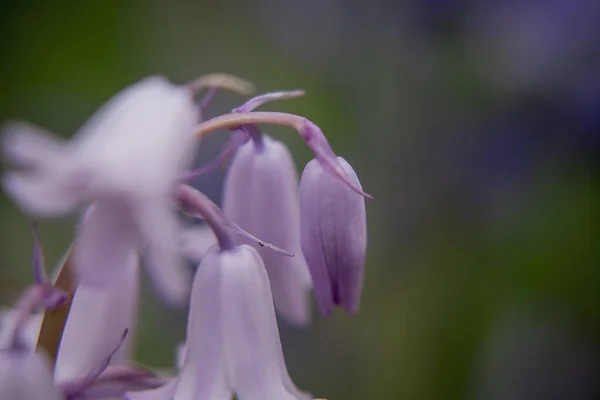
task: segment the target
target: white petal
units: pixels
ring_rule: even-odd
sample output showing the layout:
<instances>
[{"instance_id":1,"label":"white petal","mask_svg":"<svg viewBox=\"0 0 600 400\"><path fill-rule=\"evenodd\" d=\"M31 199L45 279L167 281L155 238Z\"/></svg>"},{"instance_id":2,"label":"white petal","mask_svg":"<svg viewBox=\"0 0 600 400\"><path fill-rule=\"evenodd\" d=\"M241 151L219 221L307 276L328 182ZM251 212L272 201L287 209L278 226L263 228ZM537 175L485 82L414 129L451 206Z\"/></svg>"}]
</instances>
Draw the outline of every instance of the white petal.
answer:
<instances>
[{"instance_id":1,"label":"white petal","mask_svg":"<svg viewBox=\"0 0 600 400\"><path fill-rule=\"evenodd\" d=\"M221 281L222 257L218 247L214 246L207 253L198 269L194 278L187 329L187 348L185 360L180 376L180 382L177 389L175 400L229 400L233 394L226 381L223 354L224 341L222 314L220 301L222 289Z\"/></svg>"},{"instance_id":2,"label":"white petal","mask_svg":"<svg viewBox=\"0 0 600 400\"><path fill-rule=\"evenodd\" d=\"M208 225L203 225L199 227L191 227L184 230L181 236L181 250L184 257L192 261L199 262L211 246L215 245L217 241L213 231Z\"/></svg>"},{"instance_id":3,"label":"white petal","mask_svg":"<svg viewBox=\"0 0 600 400\"><path fill-rule=\"evenodd\" d=\"M364 264L367 244L365 200L323 167L318 160L314 159L307 164L302 177L299 190L300 210L302 217L300 228L303 252L309 263L313 279L314 292L323 315L329 315L335 305L340 305L349 312L356 313L359 307L364 275ZM338 157L337 162L349 181L357 188L361 187L358 178L350 165L343 158Z\"/></svg>"},{"instance_id":4,"label":"white petal","mask_svg":"<svg viewBox=\"0 0 600 400\"><path fill-rule=\"evenodd\" d=\"M17 321L18 311L14 309L0 309L0 349L4 348L12 338L13 328ZM34 350L36 346L43 317L43 314L39 313L30 316L27 321L23 332L21 338L24 341L25 345Z\"/></svg>"},{"instance_id":5,"label":"white petal","mask_svg":"<svg viewBox=\"0 0 600 400\"><path fill-rule=\"evenodd\" d=\"M3 147L6 160L28 170L6 173L3 179L3 186L8 195L23 209L25 213L40 216L52 216L61 215L72 212L86 194L89 171L82 165L74 165L68 155L68 146L60 139L49 134L41 129L26 123L13 123L6 126L3 138Z\"/></svg>"},{"instance_id":6,"label":"white petal","mask_svg":"<svg viewBox=\"0 0 600 400\"><path fill-rule=\"evenodd\" d=\"M0 399L31 400L62 400L63 396L53 384L48 360L41 353L36 352L9 350L0 350Z\"/></svg>"},{"instance_id":7,"label":"white petal","mask_svg":"<svg viewBox=\"0 0 600 400\"><path fill-rule=\"evenodd\" d=\"M139 260L135 251L131 250L125 264L121 264L115 269L113 278L107 285L101 286L79 285L75 294L63 334L59 350L55 372L55 381L59 383L82 377L98 368L119 342L125 329L130 329L129 334L111 361L112 364L127 364L130 360L131 345L135 335L139 293Z\"/></svg>"},{"instance_id":8,"label":"white petal","mask_svg":"<svg viewBox=\"0 0 600 400\"><path fill-rule=\"evenodd\" d=\"M135 238L135 229L130 214L130 206L124 202L106 199L94 202L93 208L87 212L85 220L82 224L80 233L75 243L73 253L75 266L80 276L81 282L88 285L105 285L112 281L114 276L127 264L136 245Z\"/></svg>"},{"instance_id":9,"label":"white petal","mask_svg":"<svg viewBox=\"0 0 600 400\"><path fill-rule=\"evenodd\" d=\"M191 273L187 270L180 254L179 241L179 223L176 217L174 210L170 209L168 199L148 199L145 203L140 203L136 209L137 214L136 218L142 238L144 249L145 262L154 285L166 302L178 308L187 304L191 287Z\"/></svg>"},{"instance_id":10,"label":"white petal","mask_svg":"<svg viewBox=\"0 0 600 400\"><path fill-rule=\"evenodd\" d=\"M3 148L5 160L18 166L25 167L45 167L50 163L58 161L63 156L64 152L65 142L60 138L55 136L41 128L29 123L19 121L17 122L10 122L3 127Z\"/></svg>"},{"instance_id":11,"label":"white petal","mask_svg":"<svg viewBox=\"0 0 600 400\"><path fill-rule=\"evenodd\" d=\"M221 301L223 305L222 314L228 375L235 390L241 400L285 399L311 399L308 395L302 393L293 385L285 366L270 290L269 282L265 268L257 252L251 247L243 245L236 250L223 253L221 265L222 283Z\"/></svg>"},{"instance_id":12,"label":"white petal","mask_svg":"<svg viewBox=\"0 0 600 400\"><path fill-rule=\"evenodd\" d=\"M44 217L59 216L73 212L81 200L86 188L79 186L78 182L84 182L77 177L54 175L49 173L20 171L5 173L2 179L2 185L4 190L12 199L26 214Z\"/></svg>"},{"instance_id":13,"label":"white petal","mask_svg":"<svg viewBox=\"0 0 600 400\"><path fill-rule=\"evenodd\" d=\"M161 77L150 77L130 86L115 96L105 104L77 134L73 142L78 159L89 164L95 174L94 186L99 193L116 189L133 195L164 192L169 190L178 173L191 163L195 152L194 127L198 117L191 93L187 87L173 85Z\"/></svg>"},{"instance_id":14,"label":"white petal","mask_svg":"<svg viewBox=\"0 0 600 400\"><path fill-rule=\"evenodd\" d=\"M295 254L295 257L287 257L264 248L241 238L237 241L253 245L261 255L268 273L276 308L287 320L297 325L305 325L310 321L309 296L311 285L310 274L302 253L300 245L297 190L298 180L296 170L291 156L284 144L263 135L263 149L255 149L255 144L251 141L240 148L230 168L225 187L224 202L224 212L242 228L263 240Z\"/></svg>"},{"instance_id":15,"label":"white petal","mask_svg":"<svg viewBox=\"0 0 600 400\"><path fill-rule=\"evenodd\" d=\"M252 223L251 215L248 211L248 207L244 206L244 201L249 200L248 191L251 186L253 165L253 161L255 153L254 144L250 143L240 146L232 160L228 170L224 186L223 204L222 207L225 214L234 222L244 229L248 228L248 225Z\"/></svg>"}]
</instances>

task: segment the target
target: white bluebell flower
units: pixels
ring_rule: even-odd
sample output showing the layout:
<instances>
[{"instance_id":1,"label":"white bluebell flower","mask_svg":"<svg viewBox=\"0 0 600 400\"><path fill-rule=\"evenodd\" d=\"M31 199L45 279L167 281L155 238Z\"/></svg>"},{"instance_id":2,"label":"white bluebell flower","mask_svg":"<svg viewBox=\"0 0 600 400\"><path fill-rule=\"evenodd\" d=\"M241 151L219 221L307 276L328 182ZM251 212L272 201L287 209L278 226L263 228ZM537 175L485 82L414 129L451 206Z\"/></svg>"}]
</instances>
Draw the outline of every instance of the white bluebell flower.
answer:
<instances>
[{"instance_id":1,"label":"white bluebell flower","mask_svg":"<svg viewBox=\"0 0 600 400\"><path fill-rule=\"evenodd\" d=\"M173 85L161 77L151 77L130 86L114 97L83 126L70 141L64 141L24 124L10 125L4 137L4 148L7 160L22 169L7 172L3 179L4 189L27 214L50 217L71 213L92 203L93 211L81 229L74 248L74 262L83 283L90 284L108 284L117 269L125 265L132 249L141 250L155 285L171 304L184 304L189 293L189 284L180 258L178 244L178 221L171 206L173 186L178 176L192 160L195 146L193 128L198 116L189 87Z\"/></svg>"}]
</instances>

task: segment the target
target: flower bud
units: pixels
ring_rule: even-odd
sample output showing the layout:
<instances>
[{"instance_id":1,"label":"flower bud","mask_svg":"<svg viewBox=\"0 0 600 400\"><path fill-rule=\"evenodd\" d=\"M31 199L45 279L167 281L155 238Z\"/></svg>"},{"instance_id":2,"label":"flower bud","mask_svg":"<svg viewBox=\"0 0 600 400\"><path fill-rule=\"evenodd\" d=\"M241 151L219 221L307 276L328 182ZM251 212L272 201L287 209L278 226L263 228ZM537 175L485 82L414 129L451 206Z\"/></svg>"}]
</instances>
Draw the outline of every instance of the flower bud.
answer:
<instances>
[{"instance_id":1,"label":"flower bud","mask_svg":"<svg viewBox=\"0 0 600 400\"><path fill-rule=\"evenodd\" d=\"M300 224L301 246L312 276L314 292L321 312L328 317L335 305L339 305L349 312L354 313L358 311L363 282L364 266L367 240L366 235L366 213L364 199L338 178L328 171L316 160L312 160L306 166L302 175L299 190ZM341 157L336 158L349 180L361 189L357 175L349 164Z\"/></svg>"}]
</instances>

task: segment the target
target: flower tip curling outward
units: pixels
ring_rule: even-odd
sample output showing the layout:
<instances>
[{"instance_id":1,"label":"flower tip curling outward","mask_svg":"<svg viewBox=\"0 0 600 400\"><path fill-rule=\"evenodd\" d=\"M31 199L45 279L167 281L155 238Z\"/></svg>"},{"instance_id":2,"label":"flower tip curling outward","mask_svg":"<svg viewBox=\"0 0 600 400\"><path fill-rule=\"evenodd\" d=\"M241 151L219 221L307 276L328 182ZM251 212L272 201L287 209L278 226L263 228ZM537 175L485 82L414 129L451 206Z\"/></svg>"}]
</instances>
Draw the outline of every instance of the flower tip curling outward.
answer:
<instances>
[{"instance_id":1,"label":"flower tip curling outward","mask_svg":"<svg viewBox=\"0 0 600 400\"><path fill-rule=\"evenodd\" d=\"M335 304L343 307L347 312L354 313L358 311L362 289L367 241L366 230L366 214L364 198L357 195L353 190L330 173L316 159L309 162L303 172L299 189L301 246L311 273L315 295L321 312L326 316L330 314ZM361 187L359 180L351 166L341 157L336 158L349 181L359 188Z\"/></svg>"}]
</instances>

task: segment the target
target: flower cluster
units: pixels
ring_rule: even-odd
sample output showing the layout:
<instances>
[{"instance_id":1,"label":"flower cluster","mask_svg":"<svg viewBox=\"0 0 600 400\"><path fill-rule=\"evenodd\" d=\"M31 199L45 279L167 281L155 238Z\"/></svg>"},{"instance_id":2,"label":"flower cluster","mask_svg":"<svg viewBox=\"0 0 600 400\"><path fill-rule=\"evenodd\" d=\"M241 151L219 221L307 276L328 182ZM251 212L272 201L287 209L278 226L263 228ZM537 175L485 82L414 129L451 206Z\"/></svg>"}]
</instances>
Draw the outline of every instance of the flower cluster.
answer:
<instances>
[{"instance_id":1,"label":"flower cluster","mask_svg":"<svg viewBox=\"0 0 600 400\"><path fill-rule=\"evenodd\" d=\"M266 102L299 96L302 91L274 92L254 97L229 113L202 122L202 113L219 86L242 90L248 84L228 75L212 75L185 85L175 85L161 77L150 77L128 87L112 98L68 142L27 123L7 124L3 137L4 160L10 165L1 182L6 193L29 218L38 219L80 214L75 240L52 280L46 277L43 254L37 231L33 225L35 283L25 291L14 310L0 314L0 399L60 399L199 400L220 399L262 400L311 399L311 395L298 390L287 373L274 310L293 325L306 326L311 321L309 295L312 288L320 311L327 317L337 305L354 314L360 303L366 245L365 194L352 167L341 157L336 156L320 129L306 118L291 114L254 111ZM141 266L147 271L159 296L172 307L189 307L186 341L179 348L177 376L162 376L132 364L130 349L136 328ZM260 123L286 125L295 128L314 154L298 182L295 164L285 145L261 132ZM222 210L191 184L195 178L223 164L232 157L225 183ZM198 170L190 170L200 138L225 128L233 135L214 160ZM203 226L185 226L181 213L206 221ZM193 278L187 270L185 260L200 262ZM195 95L207 87L209 92L198 102Z\"/></svg>"}]
</instances>

